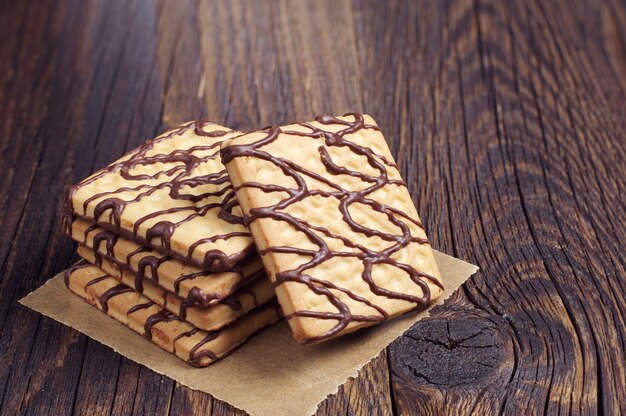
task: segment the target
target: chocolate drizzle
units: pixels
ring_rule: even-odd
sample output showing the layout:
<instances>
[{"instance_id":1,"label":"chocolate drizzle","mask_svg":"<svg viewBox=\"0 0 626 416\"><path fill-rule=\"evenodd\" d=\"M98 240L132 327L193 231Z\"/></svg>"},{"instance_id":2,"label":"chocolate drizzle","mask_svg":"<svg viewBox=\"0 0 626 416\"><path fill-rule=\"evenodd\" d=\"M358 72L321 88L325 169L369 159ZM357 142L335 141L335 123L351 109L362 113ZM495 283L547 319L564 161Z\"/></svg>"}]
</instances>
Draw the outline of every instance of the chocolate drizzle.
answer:
<instances>
[{"instance_id":1,"label":"chocolate drizzle","mask_svg":"<svg viewBox=\"0 0 626 416\"><path fill-rule=\"evenodd\" d=\"M208 294L196 287L193 287L189 293L188 300L194 304L208 306L216 297L211 294ZM212 273L206 271L182 275L174 281L174 285L175 293L179 293L181 283L187 280L192 280L202 276L206 277ZM189 297L189 295L193 297L193 301ZM193 295L191 293L193 290Z\"/></svg>"},{"instance_id":2,"label":"chocolate drizzle","mask_svg":"<svg viewBox=\"0 0 626 416\"><path fill-rule=\"evenodd\" d=\"M207 357L213 361L218 359L217 355L212 351L208 349L201 349L204 345L214 340L219 336L220 332L219 330L216 331L208 332L207 335L190 350L189 358L188 362L192 365L198 365L203 357Z\"/></svg>"},{"instance_id":3,"label":"chocolate drizzle","mask_svg":"<svg viewBox=\"0 0 626 416\"><path fill-rule=\"evenodd\" d=\"M245 257L253 249L251 236L243 226L238 230L202 239L193 244L186 253L172 248L171 241L179 226L196 218L205 216L210 210L219 209L217 217L230 224L243 224L243 219L232 211L238 206L226 170L206 174L202 174L202 165L210 160L219 157L219 148L223 136L233 132L225 128L209 132L204 131L204 127L214 125L209 122L200 121L185 124L153 140L149 140L114 163L97 172L77 185L70 187L65 204L66 214L63 227L68 227L74 215L83 217L124 237L152 247L182 260L213 271L226 270ZM152 211L134 221L132 229L122 224L122 216L128 206L139 202L166 188L172 201L171 208ZM124 187L95 193L83 201L81 213L74 210L73 197L80 188L87 187L103 177L116 173L124 179ZM179 136L192 129L196 135L207 138L207 144L174 150L167 154L153 152L158 143ZM249 237L250 243L246 249L233 253L214 249L206 251L201 261L193 257L194 251L202 244L237 237ZM149 227L143 236L139 227L147 221L158 219L165 215L175 213L176 222L165 220L158 221ZM135 174L136 167L164 165L164 169L153 174ZM188 193L190 189L196 189L200 187L212 189L199 193ZM88 208L94 204L92 217L87 216ZM194 204L182 203L177 205L176 201L190 201ZM156 184L145 183L157 180Z\"/></svg>"},{"instance_id":4,"label":"chocolate drizzle","mask_svg":"<svg viewBox=\"0 0 626 416\"><path fill-rule=\"evenodd\" d=\"M158 312L154 314L149 316L146 320L144 324L144 336L148 339L152 339L152 327L157 324L163 322L169 322L180 319L177 316L165 309L163 309Z\"/></svg>"},{"instance_id":5,"label":"chocolate drizzle","mask_svg":"<svg viewBox=\"0 0 626 416\"><path fill-rule=\"evenodd\" d=\"M65 286L69 288L70 280L70 276L75 272L81 269L86 268L91 266L91 264L85 260L80 260L71 266L67 269L66 270L64 276L64 280Z\"/></svg>"},{"instance_id":6,"label":"chocolate drizzle","mask_svg":"<svg viewBox=\"0 0 626 416\"><path fill-rule=\"evenodd\" d=\"M165 257L161 257L159 258L155 256L149 255L141 258L138 263L138 267L135 274L136 278L135 283L136 290L143 291L142 280L145 279L150 281L158 285L159 283L158 267L169 258ZM150 268L151 274L149 277L146 274L146 269Z\"/></svg>"},{"instance_id":7,"label":"chocolate drizzle","mask_svg":"<svg viewBox=\"0 0 626 416\"><path fill-rule=\"evenodd\" d=\"M94 285L102 281L103 281L109 277L108 275L103 275L93 279L86 284L85 287L86 288L90 286Z\"/></svg>"},{"instance_id":8,"label":"chocolate drizzle","mask_svg":"<svg viewBox=\"0 0 626 416\"><path fill-rule=\"evenodd\" d=\"M102 241L106 241L106 254L109 256L114 257L113 249L116 242L117 242L118 236L109 230L104 231L100 232L95 235L93 240L93 244L94 250L98 250Z\"/></svg>"},{"instance_id":9,"label":"chocolate drizzle","mask_svg":"<svg viewBox=\"0 0 626 416\"><path fill-rule=\"evenodd\" d=\"M194 335L201 330L195 327L190 330L182 333L176 336L173 341L173 353L176 354L176 343L179 339L187 337L190 337Z\"/></svg>"},{"instance_id":10,"label":"chocolate drizzle","mask_svg":"<svg viewBox=\"0 0 626 416\"><path fill-rule=\"evenodd\" d=\"M238 300L233 296L229 296L221 301L220 304L223 305L227 306L236 311L237 311L241 310L242 306L241 302ZM243 289L239 289L240 292L253 293L245 289L241 288ZM256 301L256 296L253 294L255 298Z\"/></svg>"},{"instance_id":11,"label":"chocolate drizzle","mask_svg":"<svg viewBox=\"0 0 626 416\"><path fill-rule=\"evenodd\" d=\"M170 252L170 240L176 228L175 224L169 221L160 221L155 224L147 231L146 236L146 240L151 242L153 239L158 238L160 241L160 246L164 252Z\"/></svg>"},{"instance_id":12,"label":"chocolate drizzle","mask_svg":"<svg viewBox=\"0 0 626 416\"><path fill-rule=\"evenodd\" d=\"M142 309L147 309L155 305L155 301L148 301L148 302L140 304L138 304L132 307L128 310L126 314L127 316Z\"/></svg>"},{"instance_id":13,"label":"chocolate drizzle","mask_svg":"<svg viewBox=\"0 0 626 416\"><path fill-rule=\"evenodd\" d=\"M133 292L132 288L120 283L104 292L103 294L98 297L98 301L101 306L102 310L106 313L108 312L108 304L109 300L115 296L125 293ZM90 282L88 285L92 283Z\"/></svg>"},{"instance_id":14,"label":"chocolate drizzle","mask_svg":"<svg viewBox=\"0 0 626 416\"><path fill-rule=\"evenodd\" d=\"M239 157L258 158L273 164L296 183L295 188L249 181L235 188L236 192L244 188L254 188L266 193L283 192L288 196L272 206L252 208L244 217L246 226L263 217L286 223L307 237L318 248L313 250L286 246L274 246L258 252L263 256L269 252L307 255L311 259L292 270L283 270L276 273L275 287L287 282L297 282L305 285L315 294L325 296L338 312L297 311L285 318L306 317L338 321L333 327L323 334L305 339L303 343L319 342L339 334L352 322L375 322L387 319L389 315L383 308L356 294L331 282L311 276L306 272L335 257L350 257L360 260L363 265L362 279L376 295L415 303L417 308L424 308L432 301L428 281L443 289L440 282L434 277L418 271L412 265L393 260L392 255L412 243L429 244L427 239L413 236L407 221L423 229L422 223L393 207L378 201L371 194L388 185L406 186L403 181L389 178L387 168L398 169L394 162L345 137L366 129L379 131L378 126L366 124L363 115L351 112L352 122L329 116L317 116L316 121L323 125L337 125L344 127L335 133L308 123L299 123L307 132L284 130L276 126L267 127L265 137L247 145L232 143L222 148L221 155L224 165ZM289 206L311 196L337 199L341 217L353 232L362 234L367 237L377 237L392 244L380 251L372 250L322 226L313 224L289 214L286 210ZM330 175L349 175L369 185L363 190L347 190L323 175L263 150L263 146L273 143L282 134L320 140L318 149L320 161ZM387 265L404 271L421 290L422 296L396 292L377 285L372 276L374 265ZM371 228L354 220L349 210L352 204L367 205L371 210L384 215L399 231L398 235ZM377 175L370 175L338 165L329 152L329 148L342 148L364 158ZM379 313L372 315L353 315L348 306L332 291L340 291L354 301L364 303ZM324 238L340 240L350 251L337 251L330 248ZM322 183L331 190L310 189L306 182L307 177Z\"/></svg>"}]
</instances>

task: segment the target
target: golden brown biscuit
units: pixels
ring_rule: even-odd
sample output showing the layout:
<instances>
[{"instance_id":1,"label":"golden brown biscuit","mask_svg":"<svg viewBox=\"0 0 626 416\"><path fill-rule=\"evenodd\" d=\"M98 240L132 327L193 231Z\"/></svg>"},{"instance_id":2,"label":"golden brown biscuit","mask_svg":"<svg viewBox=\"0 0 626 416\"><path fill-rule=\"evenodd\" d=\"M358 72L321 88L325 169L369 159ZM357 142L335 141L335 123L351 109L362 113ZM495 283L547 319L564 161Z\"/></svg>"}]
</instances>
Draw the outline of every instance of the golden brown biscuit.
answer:
<instances>
[{"instance_id":1,"label":"golden brown biscuit","mask_svg":"<svg viewBox=\"0 0 626 416\"><path fill-rule=\"evenodd\" d=\"M82 260L67 270L65 278L66 284L70 290L88 302L138 333L145 336L160 347L197 367L204 367L228 354L264 328L277 322L280 318L276 303L269 303L247 314L230 325L220 330L207 332L194 327L188 323L181 320L173 314L108 275L98 268Z\"/></svg>"},{"instance_id":2,"label":"golden brown biscuit","mask_svg":"<svg viewBox=\"0 0 626 416\"><path fill-rule=\"evenodd\" d=\"M192 306L187 302L179 297L168 292L159 286L145 280L137 287L138 280L134 274L127 269L121 267L106 256L98 254L85 246L79 245L77 251L81 258L97 266L109 275L127 286L132 288L160 306L168 310L197 328L209 331L219 329L229 324L253 309L271 300L274 296L273 287L263 270L252 280L240 288L232 295L225 298L219 303L206 307Z\"/></svg>"},{"instance_id":3,"label":"golden brown biscuit","mask_svg":"<svg viewBox=\"0 0 626 416\"><path fill-rule=\"evenodd\" d=\"M183 298L188 305L203 307L218 303L231 294L239 287L247 283L253 277L263 273L263 268L260 258L256 255L249 256L230 270L222 272L211 272L183 262L170 256L160 253L155 250L119 236L111 231L90 223L83 219L76 218L65 227L71 238L102 255L107 256L121 268L128 269L138 280L131 286L140 292L144 279L148 280L166 290Z\"/></svg>"},{"instance_id":4,"label":"golden brown biscuit","mask_svg":"<svg viewBox=\"0 0 626 416\"><path fill-rule=\"evenodd\" d=\"M69 189L66 204L67 214L71 217L77 216L90 220L127 238L208 270L215 271L228 270L253 251L253 241L241 218L241 211L234 198L231 184L219 157L219 148L222 141L236 136L242 133L208 122L191 122L182 125L142 145Z\"/></svg>"},{"instance_id":5,"label":"golden brown biscuit","mask_svg":"<svg viewBox=\"0 0 626 416\"><path fill-rule=\"evenodd\" d=\"M222 144L222 160L235 187L238 200L265 266L276 288L277 296L297 341L304 343L316 343L393 317L416 308L424 308L442 293L443 288L433 253L413 203L383 136L373 119L368 115L350 114L343 117L318 116L313 122L274 127L243 135Z\"/></svg>"}]
</instances>

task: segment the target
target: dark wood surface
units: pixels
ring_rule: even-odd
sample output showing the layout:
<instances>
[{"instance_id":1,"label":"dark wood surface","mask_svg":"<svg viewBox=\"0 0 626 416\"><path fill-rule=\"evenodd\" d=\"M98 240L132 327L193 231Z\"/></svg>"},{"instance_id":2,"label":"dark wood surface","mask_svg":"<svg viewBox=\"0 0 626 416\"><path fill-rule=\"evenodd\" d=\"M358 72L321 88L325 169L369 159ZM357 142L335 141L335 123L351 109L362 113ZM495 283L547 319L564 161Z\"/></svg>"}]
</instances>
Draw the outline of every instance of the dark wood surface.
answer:
<instances>
[{"instance_id":1,"label":"dark wood surface","mask_svg":"<svg viewBox=\"0 0 626 416\"><path fill-rule=\"evenodd\" d=\"M190 119L206 118L238 129L257 129L269 124L308 120L318 113L368 112L377 119L392 147L435 248L479 265L482 269L449 302L391 346L319 408L319 414L618 414L626 409L626 229L626 5L622 0L590 1L324 1L10 1L0 0L0 413L4 415L127 414L233 414L239 411L205 394L195 392L126 359L87 337L16 304L18 300L74 261L73 244L60 233L59 214L64 188L168 127Z\"/></svg>"}]
</instances>

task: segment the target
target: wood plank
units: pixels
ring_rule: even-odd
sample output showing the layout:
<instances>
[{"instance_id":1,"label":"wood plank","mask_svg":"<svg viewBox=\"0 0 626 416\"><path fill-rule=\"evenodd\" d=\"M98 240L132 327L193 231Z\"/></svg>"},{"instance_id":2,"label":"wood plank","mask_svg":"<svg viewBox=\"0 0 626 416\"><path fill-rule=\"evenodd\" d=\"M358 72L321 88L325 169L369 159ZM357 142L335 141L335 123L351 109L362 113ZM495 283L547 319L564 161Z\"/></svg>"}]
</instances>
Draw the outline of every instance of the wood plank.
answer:
<instances>
[{"instance_id":1,"label":"wood plank","mask_svg":"<svg viewBox=\"0 0 626 416\"><path fill-rule=\"evenodd\" d=\"M67 246L51 230L57 223L55 209L41 210L43 206L54 207L59 200L54 191L57 172L63 172L65 143L54 143L64 136L66 126L58 122L68 108L64 105L49 106L66 93L71 80L59 76L72 68L73 51L53 49L54 43L65 41L68 46L73 45L64 24L77 24L81 15L77 10L68 11L67 4L52 10L52 2L36 7L26 7L22 10L7 11L16 21L2 28L16 27L14 35L22 41L2 59L12 64L2 95L3 121L2 156L6 174L3 178L1 204L2 232L0 255L1 262L0 299L0 347L3 364L0 369L0 413L11 414L46 411L65 413L72 408L74 381L81 368L72 361L62 365L69 356L80 355L85 343L84 339L78 340L77 334L18 306L16 301L45 280L45 276L63 267L70 256ZM67 394L57 396L46 394L55 386L64 386ZM47 374L42 369L57 369ZM58 251L65 252L54 256L50 253ZM71 380L64 385L63 380Z\"/></svg>"},{"instance_id":2,"label":"wood plank","mask_svg":"<svg viewBox=\"0 0 626 416\"><path fill-rule=\"evenodd\" d=\"M626 101L626 8L622 1L499 2L491 0L436 2L368 1L163 1L64 1L0 2L0 39L0 77L0 156L4 170L0 190L0 344L0 414L123 414L186 413L241 414L238 410L203 393L194 392L125 359L108 348L17 305L16 301L74 260L72 244L60 235L59 212L64 188L166 128L201 116L242 130L307 119L320 112L366 111L376 118L387 137L435 247L480 265L483 270L429 319L420 323L396 342L319 407L318 414L608 413L626 412L620 395L626 388L626 261L623 254L626 178L626 126L622 107Z\"/></svg>"},{"instance_id":3,"label":"wood plank","mask_svg":"<svg viewBox=\"0 0 626 416\"><path fill-rule=\"evenodd\" d=\"M562 15L558 6L549 11L534 3L510 9L502 4L454 2L448 11L433 7L416 13L421 38L441 38L452 65L441 59L441 48L413 62L418 67L410 73L425 74L413 88L417 102L432 102L439 114L452 114L449 120L424 117L418 110L412 113L410 143L432 149L439 165L421 159L427 170L420 178L433 178L444 169L439 186L431 185L425 208L420 197L420 212L438 212L432 206L447 207L449 220L426 223L448 223L452 228L446 241L459 256L476 261L483 270L458 297L449 302L450 313L439 312L434 319L420 324L391 348L392 384L400 413L493 413L619 412L622 405L613 392L624 389L622 373L624 352L623 261L596 241L621 241L621 231L608 224L625 207L617 195L622 185L605 168L623 166L623 146L609 143L623 135L623 129L613 122L619 114L603 101L601 78L594 75L595 66L602 72L604 57L591 47L583 50L597 56L568 56L581 49L566 48L584 40L572 23L588 13L605 16L580 5L564 7L568 25L558 25L561 35L547 16ZM486 364L484 374L467 373L477 359ZM453 327L470 314L482 316L460 329ZM490 355L482 356L496 344L501 351L496 363ZM459 343L465 337L485 342L469 346ZM442 241L441 230L431 232L436 246ZM616 152L599 152L599 145L615 147ZM592 127L594 113L604 121Z\"/></svg>"},{"instance_id":4,"label":"wood plank","mask_svg":"<svg viewBox=\"0 0 626 416\"><path fill-rule=\"evenodd\" d=\"M20 126L34 129L34 139L19 140L16 144L33 148L6 147L15 154L14 165L19 169L29 167L34 170L32 175L16 170L11 188L27 190L23 211L8 205L8 211L19 214L14 239L1 239L12 243L8 262L4 263L2 298L9 297L14 302L55 273L68 265L73 257L70 243L60 235L58 210L66 184L85 176L97 166L124 152L126 146L132 146L155 131L158 111L140 108L151 116L142 122L153 120L147 135L145 126L124 123L120 116L134 118L135 99L141 97L140 91L134 91L138 75L145 74L144 66L138 67L140 55L123 36L128 34L120 25L124 10L113 4L92 4L85 8L69 3L60 8L50 1L47 8L32 8L27 12L40 13L45 21L39 25L36 19L24 22L41 29L42 36L33 28L24 29L25 33L46 42L46 46L32 48L35 53L23 52L24 67L16 66L17 77L27 76L29 68L44 70L43 75L32 75L26 83L42 87L41 103L16 104L15 120L25 111L33 115ZM8 316L8 324L2 338L3 351L7 341L12 355L4 354L12 363L2 370L5 389L0 413L68 414L74 409L88 409L93 412L109 408L113 402L115 379L102 379L102 374L116 374L120 356L59 325L13 304L10 309L19 312ZM137 19L130 34L134 36L136 48L145 49L147 37L142 38L142 26L145 10L137 8L127 11ZM128 46L127 53L136 56L137 71L132 72L133 61L123 54L125 41ZM12 96L17 103L38 96L34 94L24 94ZM104 136L108 143L103 151L98 152L98 143ZM126 131L131 131L135 143L127 143ZM87 346L88 355L95 348L94 359L89 355L83 359ZM105 36L110 42L100 43L100 36ZM32 280L21 279L23 275L34 276ZM15 131L12 136L19 138L21 133ZM41 261L22 261L31 258ZM21 202L11 198L10 203Z\"/></svg>"},{"instance_id":5,"label":"wood plank","mask_svg":"<svg viewBox=\"0 0 626 416\"><path fill-rule=\"evenodd\" d=\"M181 415L204 414L208 415L213 413L213 408L212 408L214 399L210 396L201 392L192 390L176 383L176 387L173 394L169 414L174 415Z\"/></svg>"},{"instance_id":6,"label":"wood plank","mask_svg":"<svg viewBox=\"0 0 626 416\"><path fill-rule=\"evenodd\" d=\"M161 123L164 129L173 127L187 121L207 118L201 93L202 63L200 56L198 10L198 2L182 1L173 2L163 1L160 5L160 10L157 29L158 37L157 53L160 72L160 80L162 87L162 106Z\"/></svg>"}]
</instances>

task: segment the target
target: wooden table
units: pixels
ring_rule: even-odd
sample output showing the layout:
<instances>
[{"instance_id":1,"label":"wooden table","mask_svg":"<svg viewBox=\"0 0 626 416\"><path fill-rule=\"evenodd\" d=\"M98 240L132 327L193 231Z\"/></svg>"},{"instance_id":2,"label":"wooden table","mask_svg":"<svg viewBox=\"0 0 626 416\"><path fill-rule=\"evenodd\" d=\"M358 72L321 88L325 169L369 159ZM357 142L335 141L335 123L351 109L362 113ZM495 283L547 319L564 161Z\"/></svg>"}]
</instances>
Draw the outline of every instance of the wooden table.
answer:
<instances>
[{"instance_id":1,"label":"wooden table","mask_svg":"<svg viewBox=\"0 0 626 416\"><path fill-rule=\"evenodd\" d=\"M626 203L626 3L618 1L476 1L472 2L206 1L2 1L0 7L0 364L0 414L140 414L239 414L236 409L143 368L71 329L18 305L16 301L76 260L72 243L60 233L60 212L64 188L166 128L190 119L205 118L239 129L257 129L269 124L311 119L318 113L368 112L377 119L391 145L435 248L479 265L482 269L440 309L405 335L319 407L319 414L562 414L626 412Z\"/></svg>"}]
</instances>

